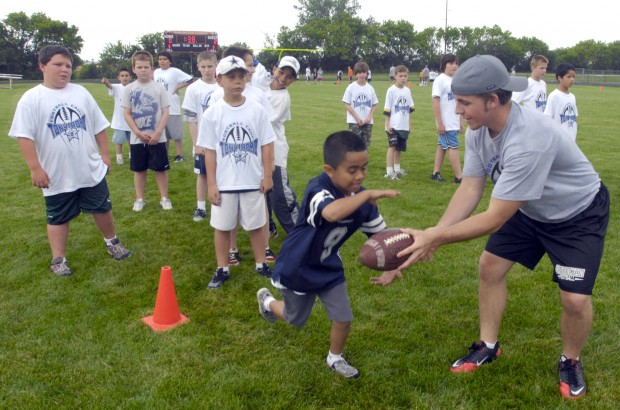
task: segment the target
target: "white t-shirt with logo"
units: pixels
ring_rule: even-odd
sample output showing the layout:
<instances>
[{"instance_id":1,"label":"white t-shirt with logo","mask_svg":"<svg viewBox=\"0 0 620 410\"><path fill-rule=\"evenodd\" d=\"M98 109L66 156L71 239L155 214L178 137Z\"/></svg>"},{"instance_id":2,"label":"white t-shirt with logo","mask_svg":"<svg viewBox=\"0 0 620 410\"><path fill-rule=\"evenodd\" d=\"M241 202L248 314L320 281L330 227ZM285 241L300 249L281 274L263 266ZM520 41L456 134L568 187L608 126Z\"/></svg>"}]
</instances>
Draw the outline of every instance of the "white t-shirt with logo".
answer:
<instances>
[{"instance_id":1,"label":"white t-shirt with logo","mask_svg":"<svg viewBox=\"0 0 620 410\"><path fill-rule=\"evenodd\" d=\"M347 86L342 100L345 104L349 104L360 118L363 120L367 118L373 106L379 103L374 88L369 84L361 85L356 81ZM358 123L347 109L347 123L352 124ZM375 123L372 118L370 124Z\"/></svg>"},{"instance_id":2,"label":"white t-shirt with logo","mask_svg":"<svg viewBox=\"0 0 620 410\"><path fill-rule=\"evenodd\" d=\"M247 190L259 190L264 174L261 147L273 142L276 137L266 112L256 101L247 98L243 104L235 107L231 106L221 99L208 108L202 118L199 129L197 145L216 152L216 184L220 192Z\"/></svg>"},{"instance_id":3,"label":"white t-shirt with logo","mask_svg":"<svg viewBox=\"0 0 620 410\"><path fill-rule=\"evenodd\" d=\"M169 115L181 115L181 107L179 94L174 92L178 85L187 82L193 78L192 76L175 67L170 67L165 70L159 68L154 71L154 80L159 83L162 84L168 93L170 101Z\"/></svg>"},{"instance_id":4,"label":"white t-shirt with logo","mask_svg":"<svg viewBox=\"0 0 620 410\"><path fill-rule=\"evenodd\" d=\"M70 83L65 87L58 90L39 85L25 92L17 105L12 125L8 135L13 138L26 138L34 141L38 159L43 169L50 178L49 188L42 189L44 197L74 191L81 188L93 187L103 180L107 172L107 167L102 160L95 136L106 129L110 124L89 92L82 86Z\"/></svg>"},{"instance_id":5,"label":"white t-shirt with logo","mask_svg":"<svg viewBox=\"0 0 620 410\"><path fill-rule=\"evenodd\" d=\"M384 112L389 112L390 114L389 122L392 129L398 130L409 131L410 127L410 111L414 106L414 102L409 87L404 87L400 88L395 85L393 85L388 88L386 95L386 99L384 107Z\"/></svg>"},{"instance_id":6,"label":"white t-shirt with logo","mask_svg":"<svg viewBox=\"0 0 620 410\"><path fill-rule=\"evenodd\" d=\"M528 86L526 90L522 92L513 92L512 97L513 101L525 107L537 110L540 112L544 112L547 101L546 84L544 80L537 81L529 77L528 80Z\"/></svg>"},{"instance_id":7,"label":"white t-shirt with logo","mask_svg":"<svg viewBox=\"0 0 620 410\"><path fill-rule=\"evenodd\" d=\"M433 83L432 90L432 98L438 97L440 101L440 106L442 121L446 131L455 131L460 129L460 116L455 112L456 108L456 100L451 88L452 78L442 72Z\"/></svg>"},{"instance_id":8,"label":"white t-shirt with logo","mask_svg":"<svg viewBox=\"0 0 620 410\"><path fill-rule=\"evenodd\" d=\"M203 113L208 108L211 97L214 92L220 88L217 83L208 84L201 79L196 81L187 87L182 106L186 113L190 113L194 115L189 115L185 118L190 122L195 122L200 123Z\"/></svg>"},{"instance_id":9,"label":"white t-shirt with logo","mask_svg":"<svg viewBox=\"0 0 620 410\"><path fill-rule=\"evenodd\" d=\"M283 89L281 90L272 90L268 98L272 108L273 114L270 119L276 138L274 145L275 165L286 168L289 149L285 133L284 122L291 119L290 104L290 96L287 89Z\"/></svg>"},{"instance_id":10,"label":"white t-shirt with logo","mask_svg":"<svg viewBox=\"0 0 620 410\"><path fill-rule=\"evenodd\" d=\"M122 105L122 98L125 86L121 84L109 84L112 86L108 90L108 94L114 98L114 109L112 118L111 127L115 130L126 131L130 131L130 128L127 124L124 115Z\"/></svg>"},{"instance_id":11,"label":"white t-shirt with logo","mask_svg":"<svg viewBox=\"0 0 620 410\"><path fill-rule=\"evenodd\" d=\"M569 134L573 141L576 141L577 131L577 119L578 113L575 96L571 93L564 93L557 89L550 93L544 113L549 116L562 126Z\"/></svg>"}]
</instances>

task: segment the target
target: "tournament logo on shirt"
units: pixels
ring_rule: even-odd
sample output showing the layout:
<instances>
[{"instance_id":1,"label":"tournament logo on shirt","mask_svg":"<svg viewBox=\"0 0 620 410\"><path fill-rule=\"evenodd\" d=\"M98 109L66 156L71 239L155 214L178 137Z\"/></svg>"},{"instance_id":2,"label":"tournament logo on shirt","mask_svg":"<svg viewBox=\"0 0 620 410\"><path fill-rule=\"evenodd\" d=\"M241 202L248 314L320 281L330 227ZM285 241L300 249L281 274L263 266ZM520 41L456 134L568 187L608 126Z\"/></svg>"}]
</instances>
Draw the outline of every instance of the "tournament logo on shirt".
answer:
<instances>
[{"instance_id":1,"label":"tournament logo on shirt","mask_svg":"<svg viewBox=\"0 0 620 410\"><path fill-rule=\"evenodd\" d=\"M447 93L447 97L448 101L452 101L455 100L455 97L452 91L451 91Z\"/></svg>"},{"instance_id":2,"label":"tournament logo on shirt","mask_svg":"<svg viewBox=\"0 0 620 410\"><path fill-rule=\"evenodd\" d=\"M573 127L577 121L577 117L575 107L571 104L566 104L561 111L560 116L559 114L560 119L560 123L564 126L565 122L567 127Z\"/></svg>"},{"instance_id":3,"label":"tournament logo on shirt","mask_svg":"<svg viewBox=\"0 0 620 410\"><path fill-rule=\"evenodd\" d=\"M406 98L401 96L396 103L394 107L395 114L396 114L400 113L405 114L409 113L410 109L410 107L408 103Z\"/></svg>"},{"instance_id":4,"label":"tournament logo on shirt","mask_svg":"<svg viewBox=\"0 0 620 410\"><path fill-rule=\"evenodd\" d=\"M168 83L164 77L158 77L155 81L163 85L166 90L168 91Z\"/></svg>"},{"instance_id":5,"label":"tournament logo on shirt","mask_svg":"<svg viewBox=\"0 0 620 410\"><path fill-rule=\"evenodd\" d=\"M52 134L52 138L54 139L59 136L65 136L68 142L74 139L79 140L82 131L86 131L86 123L85 116L80 109L72 105L65 103L61 103L54 108L49 118L49 121L47 125Z\"/></svg>"},{"instance_id":6,"label":"tournament logo on shirt","mask_svg":"<svg viewBox=\"0 0 620 410\"><path fill-rule=\"evenodd\" d=\"M368 97L368 96L364 94L360 94L355 97L355 98L352 103L354 109L362 111L370 111L370 110L372 106L372 102Z\"/></svg>"},{"instance_id":7,"label":"tournament logo on shirt","mask_svg":"<svg viewBox=\"0 0 620 410\"><path fill-rule=\"evenodd\" d=\"M546 97L546 92L542 91L540 91L536 97L535 102L536 109L544 112L546 105L547 102Z\"/></svg>"},{"instance_id":8,"label":"tournament logo on shirt","mask_svg":"<svg viewBox=\"0 0 620 410\"><path fill-rule=\"evenodd\" d=\"M159 111L159 106L153 97L145 93L141 90L134 90L130 96L130 102L132 109L132 116L137 126L141 131L154 130L157 123L157 115Z\"/></svg>"},{"instance_id":9,"label":"tournament logo on shirt","mask_svg":"<svg viewBox=\"0 0 620 410\"><path fill-rule=\"evenodd\" d=\"M251 130L246 128L244 124L240 123L232 123L224 131L223 141L220 142L221 154L222 158L229 156L233 157L235 164L240 162L247 163L248 154L258 156L258 149L259 145L258 138L254 137Z\"/></svg>"}]
</instances>

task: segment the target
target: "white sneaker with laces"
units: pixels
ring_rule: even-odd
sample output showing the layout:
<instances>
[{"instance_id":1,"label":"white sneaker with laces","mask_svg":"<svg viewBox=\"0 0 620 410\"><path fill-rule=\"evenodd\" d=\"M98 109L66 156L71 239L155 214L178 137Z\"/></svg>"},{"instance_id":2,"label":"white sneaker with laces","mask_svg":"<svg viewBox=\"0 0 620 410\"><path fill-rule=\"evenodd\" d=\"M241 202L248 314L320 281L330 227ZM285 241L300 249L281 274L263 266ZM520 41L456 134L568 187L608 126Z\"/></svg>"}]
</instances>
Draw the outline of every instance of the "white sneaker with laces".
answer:
<instances>
[{"instance_id":1,"label":"white sneaker with laces","mask_svg":"<svg viewBox=\"0 0 620 410\"><path fill-rule=\"evenodd\" d=\"M163 198L160 200L160 204L163 210L171 210L173 209L172 204L169 198Z\"/></svg>"},{"instance_id":2,"label":"white sneaker with laces","mask_svg":"<svg viewBox=\"0 0 620 410\"><path fill-rule=\"evenodd\" d=\"M133 207L133 211L138 212L142 211L144 208L146 203L147 202L142 199L137 199L134 203Z\"/></svg>"},{"instance_id":3,"label":"white sneaker with laces","mask_svg":"<svg viewBox=\"0 0 620 410\"><path fill-rule=\"evenodd\" d=\"M360 374L358 370L352 366L347 363L346 360L342 359L335 362L330 366L328 365L331 369L340 375L347 379L352 378L359 378Z\"/></svg>"},{"instance_id":4,"label":"white sneaker with laces","mask_svg":"<svg viewBox=\"0 0 620 410\"><path fill-rule=\"evenodd\" d=\"M390 172L386 174L385 173L384 178L392 179L393 180L397 180L399 179L397 174L394 172Z\"/></svg>"}]
</instances>

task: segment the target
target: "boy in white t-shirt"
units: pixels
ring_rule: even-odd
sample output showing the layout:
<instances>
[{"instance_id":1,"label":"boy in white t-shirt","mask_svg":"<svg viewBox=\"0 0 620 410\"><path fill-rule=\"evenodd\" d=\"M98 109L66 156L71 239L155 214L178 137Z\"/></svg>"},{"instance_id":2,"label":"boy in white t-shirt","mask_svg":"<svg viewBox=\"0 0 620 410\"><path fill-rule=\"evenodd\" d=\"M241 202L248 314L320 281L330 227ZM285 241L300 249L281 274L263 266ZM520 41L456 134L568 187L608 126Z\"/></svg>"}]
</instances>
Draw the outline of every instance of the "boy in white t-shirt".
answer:
<instances>
[{"instance_id":1,"label":"boy in white t-shirt","mask_svg":"<svg viewBox=\"0 0 620 410\"><path fill-rule=\"evenodd\" d=\"M184 117L188 125L193 144L194 160L194 171L197 176L196 186L197 204L193 219L195 222L199 222L206 218L206 199L207 183L204 150L196 147L198 135L198 124L200 123L203 113L207 108L213 92L220 88L215 79L215 70L217 63L217 58L215 53L210 51L203 51L197 55L197 67L202 76L201 80L196 81L187 87L182 106L184 110Z\"/></svg>"},{"instance_id":2,"label":"boy in white t-shirt","mask_svg":"<svg viewBox=\"0 0 620 410\"><path fill-rule=\"evenodd\" d=\"M122 145L126 142L129 146L130 140L130 133L131 131L124 118L123 110L121 104L124 87L131 81L131 74L128 68L119 68L117 75L117 80L121 83L117 84L110 83L108 79L104 77L100 81L108 88L108 94L114 98L114 108L111 126L114 132L113 137L113 142L115 145L116 163L120 165L124 164L122 152Z\"/></svg>"},{"instance_id":3,"label":"boy in white t-shirt","mask_svg":"<svg viewBox=\"0 0 620 410\"><path fill-rule=\"evenodd\" d=\"M208 186L207 194L211 205L211 225L215 230L214 238L217 268L208 285L210 289L220 288L230 277L228 262L228 255L230 240L230 232L240 223L243 228L248 231L256 264L256 272L265 277L271 278L271 269L266 263L265 253L266 239L263 229L267 222L265 195L272 187L274 133L265 110L255 101L247 98L242 94L246 84L247 67L243 59L232 55L221 59L216 68L217 83L223 88L224 97L208 108L201 120L198 137L197 146L205 148L205 152Z\"/></svg>"},{"instance_id":4,"label":"boy in white t-shirt","mask_svg":"<svg viewBox=\"0 0 620 410\"><path fill-rule=\"evenodd\" d=\"M410 90L406 85L408 77L408 70L406 66L402 65L398 65L395 69L395 84L389 87L386 94L386 99L384 107L385 125L385 129L387 134L389 147L386 156L386 178L398 180L397 179L407 173L401 167L401 152L405 152L407 148L407 141L410 129L410 113L414 111L414 103Z\"/></svg>"},{"instance_id":5,"label":"boy in white t-shirt","mask_svg":"<svg viewBox=\"0 0 620 410\"><path fill-rule=\"evenodd\" d=\"M453 93L451 89L452 78L459 65L459 61L457 56L453 54L445 54L440 61L440 68L442 73L437 77L432 86L432 106L437 128L438 139L433 172L431 176L432 181L445 182L445 179L441 177L440 173L447 151L450 164L454 173L454 177L453 182L459 184L462 179L462 171L460 163L458 134L463 130L462 120L459 115L455 113L456 105L456 101Z\"/></svg>"},{"instance_id":6,"label":"boy in white t-shirt","mask_svg":"<svg viewBox=\"0 0 620 410\"><path fill-rule=\"evenodd\" d=\"M547 101L546 84L544 77L546 73L548 64L548 59L542 55L534 55L531 60L531 75L528 79L528 86L526 90L522 92L514 92L512 96L513 101L525 107L537 110L540 112L544 112Z\"/></svg>"},{"instance_id":7,"label":"boy in white t-shirt","mask_svg":"<svg viewBox=\"0 0 620 410\"><path fill-rule=\"evenodd\" d=\"M109 124L91 94L81 86L70 83L72 71L72 55L64 46L48 45L39 50L39 67L43 74L43 83L25 92L17 105L12 125L8 135L18 141L20 149L30 171L33 185L42 189L46 204L47 232L52 255L51 270L55 275L66 276L73 274L66 261L66 252L70 222L82 212L91 213L99 230L103 235L109 254L117 260L125 259L131 253L117 239L107 184L105 179L110 163L106 130Z\"/></svg>"},{"instance_id":8,"label":"boy in white t-shirt","mask_svg":"<svg viewBox=\"0 0 620 410\"><path fill-rule=\"evenodd\" d=\"M174 141L176 154L174 158L174 162L180 162L184 160L182 146L184 134L183 129L183 122L181 116L181 105L180 101L179 90L191 84L193 80L192 76L173 66L172 52L162 51L157 54L157 60L159 68L154 71L154 80L163 85L169 95L170 103L169 117L165 130L168 139L166 145L168 150L168 141L170 139Z\"/></svg>"},{"instance_id":9,"label":"boy in white t-shirt","mask_svg":"<svg viewBox=\"0 0 620 410\"><path fill-rule=\"evenodd\" d=\"M369 67L367 63L360 61L354 65L353 71L357 78L356 81L351 83L346 89L342 100L344 103L347 113L347 122L349 126L349 130L362 137L368 148L371 144L371 139L372 127L374 122L373 117L377 107L378 101L374 88L367 82Z\"/></svg>"},{"instance_id":10,"label":"boy in white t-shirt","mask_svg":"<svg viewBox=\"0 0 620 410\"><path fill-rule=\"evenodd\" d=\"M552 118L563 127L574 141L576 141L577 131L577 120L578 112L576 104L576 100L574 94L570 93L570 88L574 84L576 73L575 68L572 64L566 63L562 63L557 66L556 73L556 79L559 83L558 88L550 93L544 113Z\"/></svg>"}]
</instances>

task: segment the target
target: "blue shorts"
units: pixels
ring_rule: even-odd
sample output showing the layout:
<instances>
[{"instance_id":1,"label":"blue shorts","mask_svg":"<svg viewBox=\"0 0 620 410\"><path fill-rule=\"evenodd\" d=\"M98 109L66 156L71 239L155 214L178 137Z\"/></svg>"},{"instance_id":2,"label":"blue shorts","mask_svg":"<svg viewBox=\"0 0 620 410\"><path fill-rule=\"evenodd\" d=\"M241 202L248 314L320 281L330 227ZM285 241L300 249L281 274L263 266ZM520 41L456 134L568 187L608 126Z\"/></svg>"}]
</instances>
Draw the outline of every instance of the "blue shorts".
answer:
<instances>
[{"instance_id":1,"label":"blue shorts","mask_svg":"<svg viewBox=\"0 0 620 410\"><path fill-rule=\"evenodd\" d=\"M459 147L458 134L458 130L451 130L449 131L445 131L445 134L439 135L438 140L438 145L441 145L442 149L446 150L450 148L453 149L458 149Z\"/></svg>"},{"instance_id":2,"label":"blue shorts","mask_svg":"<svg viewBox=\"0 0 620 410\"><path fill-rule=\"evenodd\" d=\"M569 220L558 223L544 223L531 219L519 211L496 232L489 237L486 247L486 251L505 259L519 263L530 269L534 269L544 254L548 254L554 269L552 281L557 282L562 291L587 295L591 295L598 272L602 256L609 217L609 192L602 182L599 191L588 208Z\"/></svg>"},{"instance_id":3,"label":"blue shorts","mask_svg":"<svg viewBox=\"0 0 620 410\"><path fill-rule=\"evenodd\" d=\"M112 206L105 177L103 180L93 187L80 188L74 191L47 196L45 197L47 221L48 225L62 225L70 221L76 217L82 212L89 213L104 213L112 210Z\"/></svg>"},{"instance_id":4,"label":"blue shorts","mask_svg":"<svg viewBox=\"0 0 620 410\"><path fill-rule=\"evenodd\" d=\"M112 130L114 131L113 136L113 143L116 144L121 145L126 142L128 145L130 142L130 137L131 133L130 131L118 130Z\"/></svg>"}]
</instances>

